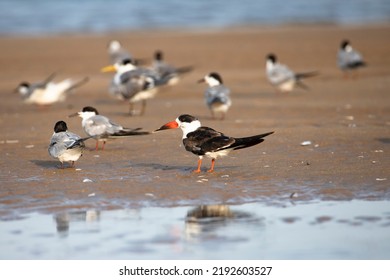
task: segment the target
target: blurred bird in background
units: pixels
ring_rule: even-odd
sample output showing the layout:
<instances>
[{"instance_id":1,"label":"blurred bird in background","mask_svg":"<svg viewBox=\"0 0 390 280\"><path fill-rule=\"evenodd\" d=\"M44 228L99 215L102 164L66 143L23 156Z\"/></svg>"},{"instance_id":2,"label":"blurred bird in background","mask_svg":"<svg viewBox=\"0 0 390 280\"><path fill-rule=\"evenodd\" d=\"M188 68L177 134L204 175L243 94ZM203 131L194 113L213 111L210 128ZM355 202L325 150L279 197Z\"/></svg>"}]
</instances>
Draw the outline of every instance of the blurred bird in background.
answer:
<instances>
[{"instance_id":1,"label":"blurred bird in background","mask_svg":"<svg viewBox=\"0 0 390 280\"><path fill-rule=\"evenodd\" d=\"M307 90L308 88L302 81L302 79L315 76L319 74L317 71L306 72L302 73L296 73L292 71L289 67L283 64L279 63L276 55L271 53L267 55L266 60L266 75L269 81L278 91L283 92L290 92L297 86Z\"/></svg>"},{"instance_id":2,"label":"blurred bird in background","mask_svg":"<svg viewBox=\"0 0 390 280\"><path fill-rule=\"evenodd\" d=\"M367 65L362 56L359 52L352 48L351 44L349 40L342 40L338 53L337 58L338 65L340 69L344 72L344 78L348 78L350 72L354 72L355 76L357 76L357 72L356 70Z\"/></svg>"},{"instance_id":3,"label":"blurred bird in background","mask_svg":"<svg viewBox=\"0 0 390 280\"><path fill-rule=\"evenodd\" d=\"M16 90L21 96L24 102L28 104L34 104L42 106L54 104L55 103L64 101L69 93L88 82L89 78L86 77L78 81L69 78L64 80L60 82L54 82L55 75L54 73L44 80L45 81L35 83L23 82L20 83Z\"/></svg>"},{"instance_id":4,"label":"blurred bird in background","mask_svg":"<svg viewBox=\"0 0 390 280\"><path fill-rule=\"evenodd\" d=\"M175 85L179 82L180 78L181 75L189 72L193 70L193 66L175 67L164 60L164 55L162 51L161 50L157 50L154 55L154 59L152 65L152 69L158 74L159 78L161 84L174 85Z\"/></svg>"},{"instance_id":5,"label":"blurred bird in background","mask_svg":"<svg viewBox=\"0 0 390 280\"><path fill-rule=\"evenodd\" d=\"M230 97L230 89L223 84L222 78L219 74L215 72L211 72L203 78L198 81L198 83L206 82L208 86L204 93L204 96L206 104L210 110L212 115L212 119L216 119L217 114L220 114L220 119L223 120L232 103Z\"/></svg>"}]
</instances>

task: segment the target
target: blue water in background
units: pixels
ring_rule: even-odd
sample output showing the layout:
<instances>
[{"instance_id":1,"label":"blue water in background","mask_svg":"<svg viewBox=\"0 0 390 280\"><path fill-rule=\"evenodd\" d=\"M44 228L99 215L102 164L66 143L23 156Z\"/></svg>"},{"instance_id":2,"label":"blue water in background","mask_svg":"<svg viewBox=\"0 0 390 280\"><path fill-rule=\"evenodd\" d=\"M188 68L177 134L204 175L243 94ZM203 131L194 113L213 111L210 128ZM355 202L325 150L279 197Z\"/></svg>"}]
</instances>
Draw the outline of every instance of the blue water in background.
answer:
<instances>
[{"instance_id":1,"label":"blue water in background","mask_svg":"<svg viewBox=\"0 0 390 280\"><path fill-rule=\"evenodd\" d=\"M293 23L326 23L346 25L357 24L390 23L390 0L260 0L242 0L238 1L206 0L189 1L175 0L150 0L146 1L132 0L118 0L114 1L100 0L0 0L0 35L14 36L23 35L37 36L70 33L105 33L114 31L171 28L189 28L193 29L212 28L224 28L234 26L257 25L263 24L270 25Z\"/></svg>"}]
</instances>

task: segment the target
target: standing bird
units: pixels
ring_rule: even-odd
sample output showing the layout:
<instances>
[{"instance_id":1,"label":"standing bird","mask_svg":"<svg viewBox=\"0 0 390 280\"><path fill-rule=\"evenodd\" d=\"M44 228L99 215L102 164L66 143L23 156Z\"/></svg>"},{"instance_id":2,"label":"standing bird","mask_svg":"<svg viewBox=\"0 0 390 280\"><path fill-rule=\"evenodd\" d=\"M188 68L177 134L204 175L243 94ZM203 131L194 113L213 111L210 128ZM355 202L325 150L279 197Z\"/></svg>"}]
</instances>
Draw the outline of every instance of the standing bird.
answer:
<instances>
[{"instance_id":1,"label":"standing bird","mask_svg":"<svg viewBox=\"0 0 390 280\"><path fill-rule=\"evenodd\" d=\"M203 78L198 81L198 83L206 82L209 85L204 94L206 104L210 110L212 115L212 118L215 119L217 113L220 113L221 115L220 119L223 120L226 114L232 103L230 97L230 89L226 87L223 83L221 76L217 72L212 72Z\"/></svg>"},{"instance_id":2,"label":"standing bird","mask_svg":"<svg viewBox=\"0 0 390 280\"><path fill-rule=\"evenodd\" d=\"M31 84L27 82L20 83L16 90L18 91L25 103L32 104L40 105L41 106L50 105L55 103L64 101L70 91L86 83L89 79L86 77L79 81L75 81L71 79L66 79L60 82L53 82L55 75L54 73L44 80L44 81Z\"/></svg>"},{"instance_id":3,"label":"standing bird","mask_svg":"<svg viewBox=\"0 0 390 280\"><path fill-rule=\"evenodd\" d=\"M144 135L149 134L149 132L139 131L141 128L132 129L124 127L113 122L108 118L102 115L99 115L98 111L94 107L88 106L84 107L82 111L69 115L71 117L78 116L82 118L82 126L87 135L88 135L96 140L96 145L95 149L98 150L99 148L99 141L103 142L102 150L104 150L105 143L108 139L112 139L130 136L140 135Z\"/></svg>"},{"instance_id":4,"label":"standing bird","mask_svg":"<svg viewBox=\"0 0 390 280\"><path fill-rule=\"evenodd\" d=\"M187 73L193 70L193 66L175 67L167 63L168 62L164 61L164 56L162 51L158 50L157 50L154 55L154 59L152 64L152 68L158 75L160 80L161 80L160 84L174 85L178 83L180 78L181 73L182 74Z\"/></svg>"},{"instance_id":5,"label":"standing bird","mask_svg":"<svg viewBox=\"0 0 390 280\"><path fill-rule=\"evenodd\" d=\"M266 74L269 81L272 85L282 92L289 92L293 90L296 85L304 89L308 89L308 87L301 81L302 79L318 75L318 71L314 71L302 73L295 73L287 66L283 64L278 63L277 58L275 54L268 54L266 58Z\"/></svg>"},{"instance_id":6,"label":"standing bird","mask_svg":"<svg viewBox=\"0 0 390 280\"><path fill-rule=\"evenodd\" d=\"M50 143L48 149L49 154L54 158L57 158L61 163L60 168L63 168L63 162L71 162L71 167L74 167L75 162L82 156L83 151L85 147L84 141L89 138L83 138L69 131L68 132L67 124L63 121L58 121L54 127L54 132L51 138Z\"/></svg>"},{"instance_id":7,"label":"standing bird","mask_svg":"<svg viewBox=\"0 0 390 280\"><path fill-rule=\"evenodd\" d=\"M366 66L366 64L363 60L362 56L360 53L353 49L349 41L344 39L341 43L340 48L338 52L337 58L339 67L344 73L344 77L347 78L350 71L357 70L358 68Z\"/></svg>"},{"instance_id":8,"label":"standing bird","mask_svg":"<svg viewBox=\"0 0 390 280\"><path fill-rule=\"evenodd\" d=\"M250 147L258 144L264 141L263 137L265 137L275 132L270 132L259 135L241 138L235 138L227 136L220 132L218 132L211 128L207 127L203 127L198 119L190 115L185 114L180 116L174 121L172 121L160 127L157 131L168 129L172 129L180 127L183 133L183 143L186 150L193 153L199 157L197 169L194 172L199 174L203 156L211 157L211 167L207 172L213 172L216 158L228 155L229 151Z\"/></svg>"},{"instance_id":9,"label":"standing bird","mask_svg":"<svg viewBox=\"0 0 390 280\"><path fill-rule=\"evenodd\" d=\"M112 80L109 90L111 94L122 100L127 100L129 103L129 114L133 115L134 113L133 109L134 103L142 101L142 105L140 115L144 114L146 107L146 100L153 98L157 93L157 86L160 85L157 74L151 70L145 68L137 67L131 59L125 59L112 65L107 66L101 69L102 72L116 72Z\"/></svg>"},{"instance_id":10,"label":"standing bird","mask_svg":"<svg viewBox=\"0 0 390 280\"><path fill-rule=\"evenodd\" d=\"M109 56L109 58L111 63L114 64L121 61L125 59L132 59L132 55L126 50L122 47L121 43L117 40L113 40L108 43L107 51Z\"/></svg>"}]
</instances>

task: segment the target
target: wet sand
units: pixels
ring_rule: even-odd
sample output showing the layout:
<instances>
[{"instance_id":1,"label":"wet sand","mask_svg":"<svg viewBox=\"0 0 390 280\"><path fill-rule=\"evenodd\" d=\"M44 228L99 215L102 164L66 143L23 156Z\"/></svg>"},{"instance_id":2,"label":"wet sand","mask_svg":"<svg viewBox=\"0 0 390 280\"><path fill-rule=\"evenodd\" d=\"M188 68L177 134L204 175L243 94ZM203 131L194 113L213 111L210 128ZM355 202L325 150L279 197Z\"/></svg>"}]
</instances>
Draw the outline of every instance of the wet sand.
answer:
<instances>
[{"instance_id":1,"label":"wet sand","mask_svg":"<svg viewBox=\"0 0 390 280\"><path fill-rule=\"evenodd\" d=\"M1 149L0 194L0 217L5 218L32 211L56 212L66 209L106 209L145 206L163 206L241 203L259 201L276 204L289 200L292 194L294 200L313 200L390 199L390 159L388 152L390 141L390 26L352 27L322 26L284 26L280 27L254 27L202 32L188 31L160 31L117 33L103 36L91 35L72 35L44 38L0 38L0 92L2 99L0 105ZM89 149L76 164L76 169L57 169L58 162L48 156L47 147L56 121L65 119L70 130L82 136L81 119L66 117L88 105L96 107L102 114L127 127L139 127L152 131L183 113L198 116L204 125L236 137L275 131L264 143L251 148L233 152L227 157L217 160L214 173L194 174L190 171L196 168L197 158L182 148L180 130L164 131L149 135L109 141L104 151L94 151L94 139L87 142ZM137 57L149 58L156 49L164 50L167 61L177 66L194 65L194 71L184 76L178 85L161 89L155 99L149 101L144 116L128 117L128 105L110 97L107 89L112 75L98 72L100 68L108 64L106 45L110 39L117 39ZM45 109L23 103L18 94L12 92L21 81L40 81L53 72L57 72L57 79L90 77L90 81L62 102ZM310 91L298 89L289 94L277 94L265 78L264 59L269 52L275 52L281 61L296 71L318 70L322 74L307 80ZM203 99L204 86L195 82L211 71L218 71L232 90L233 105L224 121L212 120ZM348 37L354 46L362 53L369 65L354 79L344 79L336 64L336 53L340 40ZM210 167L210 160L204 159L203 172ZM301 146L302 141L311 141L311 145Z\"/></svg>"}]
</instances>

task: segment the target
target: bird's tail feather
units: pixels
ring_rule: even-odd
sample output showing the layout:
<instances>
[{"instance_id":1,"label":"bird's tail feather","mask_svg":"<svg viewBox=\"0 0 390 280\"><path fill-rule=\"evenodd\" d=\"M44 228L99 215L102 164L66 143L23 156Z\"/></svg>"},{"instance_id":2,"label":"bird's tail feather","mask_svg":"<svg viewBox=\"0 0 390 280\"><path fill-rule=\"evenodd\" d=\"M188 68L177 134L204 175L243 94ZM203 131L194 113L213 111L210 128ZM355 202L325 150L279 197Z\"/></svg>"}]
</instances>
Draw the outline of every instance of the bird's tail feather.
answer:
<instances>
[{"instance_id":1,"label":"bird's tail feather","mask_svg":"<svg viewBox=\"0 0 390 280\"><path fill-rule=\"evenodd\" d=\"M87 136L89 137L82 138L77 141L82 141L83 142L91 138L93 138L93 136Z\"/></svg>"},{"instance_id":2,"label":"bird's tail feather","mask_svg":"<svg viewBox=\"0 0 390 280\"><path fill-rule=\"evenodd\" d=\"M367 66L367 63L363 61L356 61L358 62L351 63L350 66L352 68L362 67L365 66L363 67Z\"/></svg>"},{"instance_id":3,"label":"bird's tail feather","mask_svg":"<svg viewBox=\"0 0 390 280\"><path fill-rule=\"evenodd\" d=\"M47 77L43 82L44 87L45 86L49 83L55 78L56 74L57 73L53 73Z\"/></svg>"},{"instance_id":4,"label":"bird's tail feather","mask_svg":"<svg viewBox=\"0 0 390 280\"><path fill-rule=\"evenodd\" d=\"M115 133L111 135L110 134L110 138L120 137L131 136L147 135L151 133L146 131L141 131L140 132L141 128L137 128L135 129L125 129Z\"/></svg>"},{"instance_id":5,"label":"bird's tail feather","mask_svg":"<svg viewBox=\"0 0 390 280\"><path fill-rule=\"evenodd\" d=\"M295 77L297 80L305 78L313 77L319 75L319 72L317 71L310 71L312 72L308 72L298 73L296 74Z\"/></svg>"},{"instance_id":6,"label":"bird's tail feather","mask_svg":"<svg viewBox=\"0 0 390 280\"><path fill-rule=\"evenodd\" d=\"M78 139L78 140L73 143L74 144L69 147L66 149L71 149L77 146L84 148L85 146L84 141L88 140L88 139L92 138L92 136L88 136L88 137Z\"/></svg>"},{"instance_id":7,"label":"bird's tail feather","mask_svg":"<svg viewBox=\"0 0 390 280\"><path fill-rule=\"evenodd\" d=\"M194 67L192 66L182 66L184 67L180 67L176 68L176 72L180 74L182 74L187 73L192 71Z\"/></svg>"},{"instance_id":8,"label":"bird's tail feather","mask_svg":"<svg viewBox=\"0 0 390 280\"><path fill-rule=\"evenodd\" d=\"M275 132L269 132L263 134L247 137L241 138L237 138L235 139L236 141L234 145L230 147L231 148L233 147L234 150L236 150L253 146L258 144L264 141L264 139L263 138L274 133Z\"/></svg>"},{"instance_id":9,"label":"bird's tail feather","mask_svg":"<svg viewBox=\"0 0 390 280\"><path fill-rule=\"evenodd\" d=\"M66 91L68 92L76 88L81 86L89 81L89 77L86 77L81 80L71 85Z\"/></svg>"},{"instance_id":10,"label":"bird's tail feather","mask_svg":"<svg viewBox=\"0 0 390 280\"><path fill-rule=\"evenodd\" d=\"M309 87L304 83L300 80L299 79L296 83L297 86L303 89L308 90L309 90Z\"/></svg>"}]
</instances>

